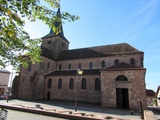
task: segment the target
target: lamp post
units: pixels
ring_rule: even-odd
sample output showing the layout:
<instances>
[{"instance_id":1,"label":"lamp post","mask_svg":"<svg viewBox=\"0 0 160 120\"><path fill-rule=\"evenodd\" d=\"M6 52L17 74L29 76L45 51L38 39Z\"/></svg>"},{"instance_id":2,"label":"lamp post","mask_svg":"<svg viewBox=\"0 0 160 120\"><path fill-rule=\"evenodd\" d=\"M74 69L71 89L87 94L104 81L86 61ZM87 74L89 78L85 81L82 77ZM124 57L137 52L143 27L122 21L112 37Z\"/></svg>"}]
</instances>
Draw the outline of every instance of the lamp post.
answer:
<instances>
[{"instance_id":1,"label":"lamp post","mask_svg":"<svg viewBox=\"0 0 160 120\"><path fill-rule=\"evenodd\" d=\"M78 69L76 73L76 81L75 94L75 113L77 110L77 100L78 92L77 94L78 86L78 76L83 74L83 70L79 69Z\"/></svg>"},{"instance_id":2,"label":"lamp post","mask_svg":"<svg viewBox=\"0 0 160 120\"><path fill-rule=\"evenodd\" d=\"M8 104L9 96L9 91L10 93L9 88L7 88L6 94L7 92L6 98Z\"/></svg>"}]
</instances>

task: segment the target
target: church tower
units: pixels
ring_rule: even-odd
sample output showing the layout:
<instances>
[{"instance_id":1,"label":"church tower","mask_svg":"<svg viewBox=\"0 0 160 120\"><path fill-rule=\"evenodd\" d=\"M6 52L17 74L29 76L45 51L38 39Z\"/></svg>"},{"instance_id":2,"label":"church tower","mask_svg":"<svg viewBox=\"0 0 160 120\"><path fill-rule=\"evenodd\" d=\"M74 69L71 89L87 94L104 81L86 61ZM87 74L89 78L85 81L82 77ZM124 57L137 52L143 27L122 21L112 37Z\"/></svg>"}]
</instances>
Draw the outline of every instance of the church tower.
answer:
<instances>
[{"instance_id":1,"label":"church tower","mask_svg":"<svg viewBox=\"0 0 160 120\"><path fill-rule=\"evenodd\" d=\"M48 51L52 54L51 58L56 59L57 59L60 53L65 50L68 50L69 46L69 42L64 36L62 24L62 20L61 20L57 22L55 22L55 26L58 27L60 27L60 31L57 35L55 32L51 27L50 33L41 38L42 40L42 42L41 47L50 50ZM60 7L59 9L58 7L57 16L57 17L61 19Z\"/></svg>"}]
</instances>

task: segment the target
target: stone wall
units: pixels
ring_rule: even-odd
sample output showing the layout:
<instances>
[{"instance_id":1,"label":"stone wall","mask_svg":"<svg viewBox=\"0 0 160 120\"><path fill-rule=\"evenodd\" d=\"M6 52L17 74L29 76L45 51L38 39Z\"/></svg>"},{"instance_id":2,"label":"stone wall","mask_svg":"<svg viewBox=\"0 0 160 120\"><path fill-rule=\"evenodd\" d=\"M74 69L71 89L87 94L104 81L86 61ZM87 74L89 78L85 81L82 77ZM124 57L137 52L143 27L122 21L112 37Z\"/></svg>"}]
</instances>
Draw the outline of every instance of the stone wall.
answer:
<instances>
[{"instance_id":1,"label":"stone wall","mask_svg":"<svg viewBox=\"0 0 160 120\"><path fill-rule=\"evenodd\" d=\"M59 100L74 101L75 99L75 94L76 80L76 76L60 76L60 77L56 76L58 77L47 77L46 80L45 89L46 87L45 96L46 100L47 98L47 92L50 91L51 95L51 99L54 100ZM79 76L78 79L78 87L77 91L78 101L84 102L99 103L101 102L101 91L99 90L95 90L95 80L96 78L100 78L101 77L97 75L93 75L91 76ZM81 89L81 86L82 78L85 78L86 80L86 89ZM52 80L52 82L51 89L47 89L47 80L51 78ZM69 89L69 81L72 77L74 81L73 89ZM62 80L62 89L58 89L58 81L61 77Z\"/></svg>"},{"instance_id":2,"label":"stone wall","mask_svg":"<svg viewBox=\"0 0 160 120\"><path fill-rule=\"evenodd\" d=\"M20 75L19 87L18 94L18 98L21 99L29 99L27 100L36 99L43 99L44 87L45 74L46 74L54 70L56 66L56 62L50 59L48 59L44 57L42 57L43 62L34 64L31 65L31 71L28 71L28 68L22 67L21 66Z\"/></svg>"},{"instance_id":3,"label":"stone wall","mask_svg":"<svg viewBox=\"0 0 160 120\"><path fill-rule=\"evenodd\" d=\"M139 67L143 67L143 53L139 53L137 54L128 54L112 55L107 57L95 58L82 59L72 60L61 61L57 61L57 70L59 70L59 65L61 65L61 69L64 70L68 70L68 65L71 64L71 69L78 69L78 64L81 63L81 68L84 69L89 69L89 63L92 62L93 69L100 68L101 68L101 62L104 61L105 61L105 63L106 67L110 67L116 64L114 63L116 59L118 59L120 64L120 62L124 62L130 64L131 64L130 61L133 57L135 60L135 65Z\"/></svg>"},{"instance_id":4,"label":"stone wall","mask_svg":"<svg viewBox=\"0 0 160 120\"><path fill-rule=\"evenodd\" d=\"M101 100L102 106L108 107L112 107L116 108L117 107L116 98L116 88L126 88L128 89L129 101L129 108L132 109L137 110L139 106L139 101L142 100L143 102L143 106L146 110L147 106L146 100L145 77L145 69L122 69L120 70L116 69L118 70L113 70L101 71L101 79L102 83L101 84L102 89L101 87L102 94L101 92L102 98L102 102ZM117 81L115 80L118 75L123 75L127 77L128 81Z\"/></svg>"}]
</instances>

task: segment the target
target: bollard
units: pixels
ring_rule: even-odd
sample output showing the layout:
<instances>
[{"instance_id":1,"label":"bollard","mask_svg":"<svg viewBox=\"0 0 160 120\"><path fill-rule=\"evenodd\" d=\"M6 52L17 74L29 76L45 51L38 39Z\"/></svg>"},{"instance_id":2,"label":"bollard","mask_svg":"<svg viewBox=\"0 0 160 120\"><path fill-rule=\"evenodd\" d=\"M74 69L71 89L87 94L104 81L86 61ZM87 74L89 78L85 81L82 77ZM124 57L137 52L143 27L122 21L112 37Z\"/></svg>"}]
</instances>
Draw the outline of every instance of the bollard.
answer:
<instances>
[{"instance_id":1,"label":"bollard","mask_svg":"<svg viewBox=\"0 0 160 120\"><path fill-rule=\"evenodd\" d=\"M134 115L134 113L135 112L131 111L131 115Z\"/></svg>"},{"instance_id":2,"label":"bollard","mask_svg":"<svg viewBox=\"0 0 160 120\"><path fill-rule=\"evenodd\" d=\"M140 102L140 107L141 119L144 119L144 113L142 103L141 99Z\"/></svg>"}]
</instances>

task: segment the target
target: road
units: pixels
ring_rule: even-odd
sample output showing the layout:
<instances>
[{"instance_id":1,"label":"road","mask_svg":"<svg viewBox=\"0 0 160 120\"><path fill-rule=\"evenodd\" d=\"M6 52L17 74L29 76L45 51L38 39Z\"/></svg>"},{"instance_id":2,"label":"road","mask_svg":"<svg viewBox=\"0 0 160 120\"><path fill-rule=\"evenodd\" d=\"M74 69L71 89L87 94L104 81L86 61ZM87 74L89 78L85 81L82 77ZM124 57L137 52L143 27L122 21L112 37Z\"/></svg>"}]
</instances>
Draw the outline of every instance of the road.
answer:
<instances>
[{"instance_id":1,"label":"road","mask_svg":"<svg viewBox=\"0 0 160 120\"><path fill-rule=\"evenodd\" d=\"M17 111L12 110L8 110L8 113L7 120L66 120L68 119L60 118L59 118L47 116L36 114L29 113Z\"/></svg>"},{"instance_id":2,"label":"road","mask_svg":"<svg viewBox=\"0 0 160 120\"><path fill-rule=\"evenodd\" d=\"M153 112L157 118L159 120L160 120L160 107L148 107L148 109L153 111Z\"/></svg>"}]
</instances>

